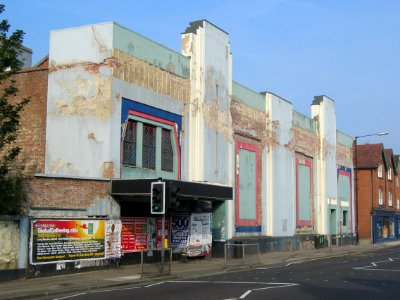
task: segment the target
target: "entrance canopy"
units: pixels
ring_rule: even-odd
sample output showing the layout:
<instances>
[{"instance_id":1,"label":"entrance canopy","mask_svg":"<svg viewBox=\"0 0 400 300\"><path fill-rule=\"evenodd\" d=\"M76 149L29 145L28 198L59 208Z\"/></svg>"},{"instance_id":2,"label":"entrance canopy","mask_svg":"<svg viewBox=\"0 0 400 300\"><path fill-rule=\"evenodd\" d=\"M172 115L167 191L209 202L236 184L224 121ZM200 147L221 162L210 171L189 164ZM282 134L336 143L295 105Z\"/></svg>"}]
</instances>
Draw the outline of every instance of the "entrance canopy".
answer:
<instances>
[{"instance_id":1,"label":"entrance canopy","mask_svg":"<svg viewBox=\"0 0 400 300\"><path fill-rule=\"evenodd\" d=\"M165 182L167 198L170 195L174 196L180 199L189 200L205 200L216 201L233 200L233 188L231 187L215 185L206 183L188 182L176 180L148 179L113 179L111 182L111 189L110 194L122 200L128 200L134 198L139 198L144 197L149 199L151 192L151 183L159 181Z\"/></svg>"}]
</instances>

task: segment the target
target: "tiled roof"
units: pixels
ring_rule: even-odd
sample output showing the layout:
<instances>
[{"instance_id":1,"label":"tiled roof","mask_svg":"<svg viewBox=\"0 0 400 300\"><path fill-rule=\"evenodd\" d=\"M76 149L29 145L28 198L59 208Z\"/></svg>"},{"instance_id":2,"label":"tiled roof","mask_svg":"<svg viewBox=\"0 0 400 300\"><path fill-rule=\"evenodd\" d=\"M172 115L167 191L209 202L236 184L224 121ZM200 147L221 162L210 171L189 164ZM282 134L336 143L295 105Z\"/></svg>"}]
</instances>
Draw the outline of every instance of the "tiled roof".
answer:
<instances>
[{"instance_id":1,"label":"tiled roof","mask_svg":"<svg viewBox=\"0 0 400 300\"><path fill-rule=\"evenodd\" d=\"M393 167L394 169L393 164L394 164L393 151L392 149L384 149L386 160L388 164L388 166L391 166L393 170Z\"/></svg>"},{"instance_id":2,"label":"tiled roof","mask_svg":"<svg viewBox=\"0 0 400 300\"><path fill-rule=\"evenodd\" d=\"M384 147L382 143L378 144L371 144L357 145L357 162L356 164L357 168L376 168L378 167L380 162L382 162L384 152L383 151Z\"/></svg>"},{"instance_id":3,"label":"tiled roof","mask_svg":"<svg viewBox=\"0 0 400 300\"><path fill-rule=\"evenodd\" d=\"M399 168L398 170L399 166L399 163L400 155L394 155L394 168L396 172L397 175L399 170Z\"/></svg>"}]
</instances>

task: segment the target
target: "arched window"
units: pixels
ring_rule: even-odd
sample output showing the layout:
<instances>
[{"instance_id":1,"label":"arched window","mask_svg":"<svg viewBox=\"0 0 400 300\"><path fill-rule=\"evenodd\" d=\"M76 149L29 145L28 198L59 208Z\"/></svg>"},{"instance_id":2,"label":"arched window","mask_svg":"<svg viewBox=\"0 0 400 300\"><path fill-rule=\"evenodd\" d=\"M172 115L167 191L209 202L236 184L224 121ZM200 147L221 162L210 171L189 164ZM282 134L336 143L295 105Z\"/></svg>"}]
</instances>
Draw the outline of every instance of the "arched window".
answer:
<instances>
[{"instance_id":1,"label":"arched window","mask_svg":"<svg viewBox=\"0 0 400 300\"><path fill-rule=\"evenodd\" d=\"M380 189L378 191L378 203L381 207L383 204L383 191L384 190Z\"/></svg>"},{"instance_id":2,"label":"arched window","mask_svg":"<svg viewBox=\"0 0 400 300\"><path fill-rule=\"evenodd\" d=\"M380 163L378 167L378 177L381 178L382 178L382 164Z\"/></svg>"}]
</instances>

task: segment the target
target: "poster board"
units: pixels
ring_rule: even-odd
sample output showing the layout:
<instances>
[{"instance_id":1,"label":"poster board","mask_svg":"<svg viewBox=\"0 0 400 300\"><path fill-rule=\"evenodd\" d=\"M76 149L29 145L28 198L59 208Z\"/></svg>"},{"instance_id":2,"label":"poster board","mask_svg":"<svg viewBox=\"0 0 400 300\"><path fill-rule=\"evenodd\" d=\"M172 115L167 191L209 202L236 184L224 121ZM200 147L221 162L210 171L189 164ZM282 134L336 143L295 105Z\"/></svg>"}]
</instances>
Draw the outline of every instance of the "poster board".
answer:
<instances>
[{"instance_id":1,"label":"poster board","mask_svg":"<svg viewBox=\"0 0 400 300\"><path fill-rule=\"evenodd\" d=\"M211 254L212 238L211 225L212 217L212 213L193 213L190 217L190 231L189 244L187 254L192 257L197 256L203 256Z\"/></svg>"},{"instance_id":2,"label":"poster board","mask_svg":"<svg viewBox=\"0 0 400 300\"><path fill-rule=\"evenodd\" d=\"M99 259L105 258L105 220L85 220L81 219L67 220L37 219L39 220L31 220L30 260L31 264L42 264L60 262L64 262L80 260Z\"/></svg>"},{"instance_id":3,"label":"poster board","mask_svg":"<svg viewBox=\"0 0 400 300\"><path fill-rule=\"evenodd\" d=\"M105 258L117 258L121 257L121 242L122 224L120 220L107 220L106 223L105 247Z\"/></svg>"}]
</instances>

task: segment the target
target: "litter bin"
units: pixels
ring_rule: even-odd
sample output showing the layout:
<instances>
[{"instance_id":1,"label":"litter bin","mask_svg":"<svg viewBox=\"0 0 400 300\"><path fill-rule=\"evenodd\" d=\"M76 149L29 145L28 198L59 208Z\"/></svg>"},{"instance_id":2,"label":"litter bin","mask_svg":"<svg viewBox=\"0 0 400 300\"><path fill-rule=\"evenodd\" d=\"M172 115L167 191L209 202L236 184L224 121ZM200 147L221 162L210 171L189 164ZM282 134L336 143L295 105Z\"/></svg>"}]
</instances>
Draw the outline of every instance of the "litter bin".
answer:
<instances>
[{"instance_id":1,"label":"litter bin","mask_svg":"<svg viewBox=\"0 0 400 300\"><path fill-rule=\"evenodd\" d=\"M322 235L315 235L315 239L314 241L315 247L316 249L321 248L323 248L325 243L325 237Z\"/></svg>"}]
</instances>

